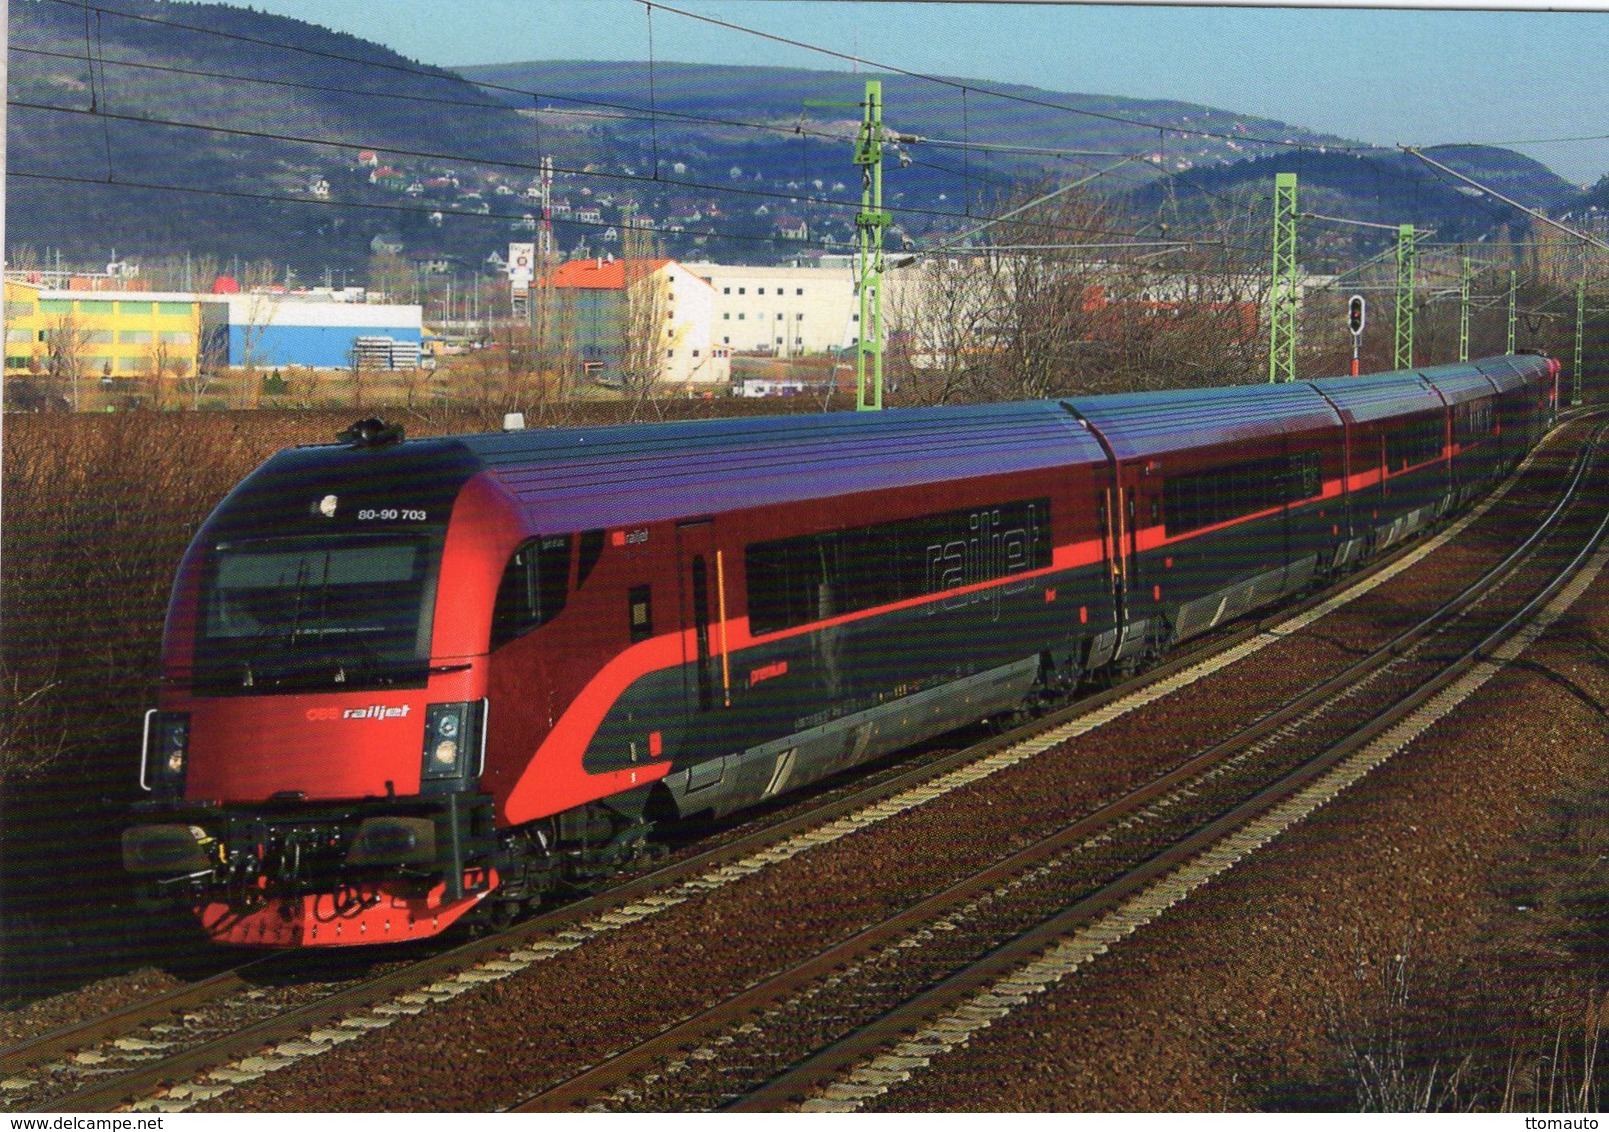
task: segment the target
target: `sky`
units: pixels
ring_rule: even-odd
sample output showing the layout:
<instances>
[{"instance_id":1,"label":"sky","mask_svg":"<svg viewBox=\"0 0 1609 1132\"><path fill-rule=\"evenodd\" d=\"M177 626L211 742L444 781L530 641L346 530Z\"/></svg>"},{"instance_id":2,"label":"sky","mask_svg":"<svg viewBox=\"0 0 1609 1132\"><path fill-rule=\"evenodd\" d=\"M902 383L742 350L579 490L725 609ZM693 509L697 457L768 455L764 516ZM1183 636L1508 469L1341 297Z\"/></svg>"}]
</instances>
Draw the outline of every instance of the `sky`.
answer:
<instances>
[{"instance_id":1,"label":"sky","mask_svg":"<svg viewBox=\"0 0 1609 1132\"><path fill-rule=\"evenodd\" d=\"M1594 184L1609 168L1609 0L1589 0L1572 11L1548 11L1545 0L1525 0L1499 8L1180 6L1161 4L898 2L891 0L673 0L650 11L638 0L389 0L242 0L261 11L290 16L373 40L419 62L447 67L551 59L644 60L666 61L735 63L847 70L846 60L751 34L760 32L861 59L918 73L1024 83L1055 91L1183 100L1383 145L1499 144L1527 153L1575 184ZM748 30L732 30L680 13L691 13Z\"/></svg>"}]
</instances>

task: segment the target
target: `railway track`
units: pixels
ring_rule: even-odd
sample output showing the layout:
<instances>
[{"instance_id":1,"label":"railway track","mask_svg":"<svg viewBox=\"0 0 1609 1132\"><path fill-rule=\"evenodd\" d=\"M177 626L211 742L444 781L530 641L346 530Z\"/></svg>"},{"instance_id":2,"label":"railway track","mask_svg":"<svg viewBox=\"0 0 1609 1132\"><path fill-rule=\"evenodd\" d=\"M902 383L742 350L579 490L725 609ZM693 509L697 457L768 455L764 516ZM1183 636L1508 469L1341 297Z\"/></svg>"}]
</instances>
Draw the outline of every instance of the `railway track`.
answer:
<instances>
[{"instance_id":1,"label":"railway track","mask_svg":"<svg viewBox=\"0 0 1609 1132\"><path fill-rule=\"evenodd\" d=\"M1227 869L1234 866L1388 760L1469 697L1559 618L1609 564L1601 542L1608 516L1596 528L1593 542L1526 606L1410 697L1116 884L1094 894L893 1009L727 1106L734 1111L765 1111L793 1107L809 1111L852 1111L862 1108L1018 1005L1075 971Z\"/></svg>"},{"instance_id":2,"label":"railway track","mask_svg":"<svg viewBox=\"0 0 1609 1132\"><path fill-rule=\"evenodd\" d=\"M301 1057L315 1056L404 1017L650 917L685 900L763 870L766 866L875 824L966 783L977 781L1137 708L1302 627L1411 564L1471 521L1478 510L1444 533L1381 564L1370 579L1273 622L1252 626L1217 644L1218 660L1184 656L1123 688L1083 702L1026 729L936 761L713 848L502 933L365 980L360 980L212 1039L171 1053L168 1038L150 1036L150 1018L139 1021L146 1034L103 1018L79 1034L54 1033L46 1059L68 1051L76 1058L87 1052L101 1079L69 1092L16 1093L25 1105L41 1110L86 1111L135 1103L138 1107L184 1109L258 1079ZM1042 867L1096 827L1083 823L1034 849L1040 859L1017 861L1018 877ZM991 880L977 879L951 889L949 903L995 905ZM111 1058L97 1051L121 1042L144 1061L128 1072L114 1071ZM41 1047L3 1051L8 1074L37 1062ZM210 987L184 988L185 994L228 998L242 989L224 990L226 979ZM170 1018L191 1005L177 998L154 1009ZM1010 939L1016 929L1009 924L995 928L998 939ZM1059 881L1051 885L1052 897L1067 903ZM929 920L940 906L927 901Z\"/></svg>"},{"instance_id":3,"label":"railway track","mask_svg":"<svg viewBox=\"0 0 1609 1132\"><path fill-rule=\"evenodd\" d=\"M1588 565L1587 582L1603 564L1596 552L1609 518L1598 520L1586 544L1513 612L1481 617L1476 609L1513 579L1549 534L1559 531L1593 464L1584 452L1566 495L1535 533L1489 572L1430 616L1341 673L1139 790L869 928L519 1104L517 1111L692 1109L848 1111L873 1100L989 1023L1087 962L1344 790L1461 702L1559 615L1560 603L1548 604ZM1408 659L1434 655L1383 707L1371 690Z\"/></svg>"}]
</instances>

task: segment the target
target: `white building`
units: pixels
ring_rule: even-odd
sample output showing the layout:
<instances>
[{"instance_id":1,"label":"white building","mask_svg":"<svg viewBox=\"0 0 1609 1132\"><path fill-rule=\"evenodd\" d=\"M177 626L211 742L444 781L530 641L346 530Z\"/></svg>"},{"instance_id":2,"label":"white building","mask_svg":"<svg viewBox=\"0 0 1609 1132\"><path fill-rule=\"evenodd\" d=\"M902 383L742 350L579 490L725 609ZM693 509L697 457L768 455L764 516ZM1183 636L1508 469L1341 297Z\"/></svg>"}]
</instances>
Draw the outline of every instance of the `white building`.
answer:
<instances>
[{"instance_id":1,"label":"white building","mask_svg":"<svg viewBox=\"0 0 1609 1132\"><path fill-rule=\"evenodd\" d=\"M859 339L859 299L856 293L857 274L853 266L804 267L733 266L703 262L685 264L686 270L710 284L715 295L715 342L737 352L789 357L835 351L855 346ZM885 271L882 290L885 319L891 324L895 291L914 281L908 272Z\"/></svg>"}]
</instances>

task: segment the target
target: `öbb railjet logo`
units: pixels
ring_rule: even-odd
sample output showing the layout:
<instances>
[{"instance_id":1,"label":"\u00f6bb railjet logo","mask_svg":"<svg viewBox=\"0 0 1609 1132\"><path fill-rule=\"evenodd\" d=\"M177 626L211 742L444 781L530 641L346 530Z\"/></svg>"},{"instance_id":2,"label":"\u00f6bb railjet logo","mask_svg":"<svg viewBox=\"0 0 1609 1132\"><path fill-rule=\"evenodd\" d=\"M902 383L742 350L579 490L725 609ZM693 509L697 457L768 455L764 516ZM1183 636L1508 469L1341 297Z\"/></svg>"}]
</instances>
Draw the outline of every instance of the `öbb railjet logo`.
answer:
<instances>
[{"instance_id":1,"label":"\u00f6bb railjet logo","mask_svg":"<svg viewBox=\"0 0 1609 1132\"><path fill-rule=\"evenodd\" d=\"M411 709L411 705L391 706L375 704L366 707L342 709L336 708L311 708L306 711L306 720L311 721L358 720L377 720L398 719L407 717Z\"/></svg>"}]
</instances>

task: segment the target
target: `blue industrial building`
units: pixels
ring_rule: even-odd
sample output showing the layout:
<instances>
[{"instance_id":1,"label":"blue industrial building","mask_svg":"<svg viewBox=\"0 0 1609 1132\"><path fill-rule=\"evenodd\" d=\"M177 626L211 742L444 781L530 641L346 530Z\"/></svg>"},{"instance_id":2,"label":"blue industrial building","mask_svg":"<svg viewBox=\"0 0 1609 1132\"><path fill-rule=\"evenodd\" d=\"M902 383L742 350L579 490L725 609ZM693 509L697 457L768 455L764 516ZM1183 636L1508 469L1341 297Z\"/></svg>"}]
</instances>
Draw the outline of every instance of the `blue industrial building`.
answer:
<instances>
[{"instance_id":1,"label":"blue industrial building","mask_svg":"<svg viewBox=\"0 0 1609 1132\"><path fill-rule=\"evenodd\" d=\"M203 303L203 331L207 352L228 366L350 368L359 356L381 369L417 364L423 336L422 311L419 305L310 301L300 297L255 293L209 296Z\"/></svg>"}]
</instances>

